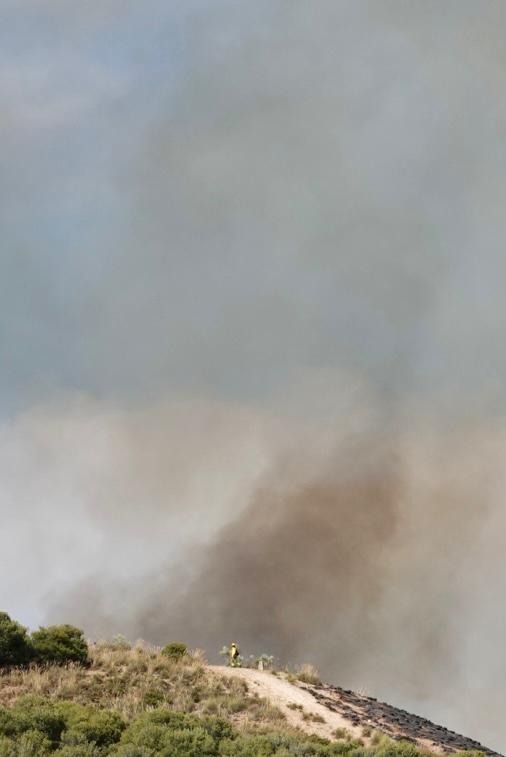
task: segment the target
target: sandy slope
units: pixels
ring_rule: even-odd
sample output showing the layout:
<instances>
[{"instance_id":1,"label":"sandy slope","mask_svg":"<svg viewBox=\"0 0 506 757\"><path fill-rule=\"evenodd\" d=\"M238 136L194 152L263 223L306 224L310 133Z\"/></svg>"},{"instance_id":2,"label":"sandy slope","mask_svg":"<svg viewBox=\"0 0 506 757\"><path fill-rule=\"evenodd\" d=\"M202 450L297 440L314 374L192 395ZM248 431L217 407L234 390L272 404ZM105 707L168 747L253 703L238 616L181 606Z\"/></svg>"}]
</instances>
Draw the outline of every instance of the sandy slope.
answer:
<instances>
[{"instance_id":1,"label":"sandy slope","mask_svg":"<svg viewBox=\"0 0 506 757\"><path fill-rule=\"evenodd\" d=\"M336 728L344 728L356 738L361 738L367 746L371 740L363 734L364 727L369 728L369 733L380 732L394 739L405 740L439 754L447 754L462 750L480 751L491 757L497 754L474 740L455 733L426 719L374 698L332 685L323 683L316 686L300 683L290 683L282 672L275 675L268 671L210 666L216 674L239 677L247 682L249 691L267 699L285 714L289 723L306 732L333 740ZM320 716L324 722L313 722L310 715ZM303 710L289 708L290 704L299 706Z\"/></svg>"},{"instance_id":2,"label":"sandy slope","mask_svg":"<svg viewBox=\"0 0 506 757\"><path fill-rule=\"evenodd\" d=\"M267 671L261 671L245 668L227 668L220 666L210 666L212 670L221 675L240 677L248 683L249 691L267 699L285 714L289 723L308 733L331 739L336 728L345 728L357 737L361 737L362 729L352 725L339 713L331 711L324 705L319 703L310 691L287 681L283 674L274 675ZM303 718L304 713L307 717L314 714L323 718L325 722L313 722ZM302 706L303 710L289 708L289 704Z\"/></svg>"}]
</instances>

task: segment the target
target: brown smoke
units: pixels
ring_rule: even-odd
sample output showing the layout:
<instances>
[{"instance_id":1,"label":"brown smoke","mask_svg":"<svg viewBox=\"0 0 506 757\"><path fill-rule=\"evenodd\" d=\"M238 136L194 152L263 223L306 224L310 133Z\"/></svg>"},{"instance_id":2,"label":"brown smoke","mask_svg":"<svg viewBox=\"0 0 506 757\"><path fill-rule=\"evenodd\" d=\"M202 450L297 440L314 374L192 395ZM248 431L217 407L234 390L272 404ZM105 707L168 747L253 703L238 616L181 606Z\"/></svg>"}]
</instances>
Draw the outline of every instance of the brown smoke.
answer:
<instances>
[{"instance_id":1,"label":"brown smoke","mask_svg":"<svg viewBox=\"0 0 506 757\"><path fill-rule=\"evenodd\" d=\"M337 656L345 660L358 642L367 645L372 628L371 618L382 597L382 575L386 549L395 534L402 483L401 475L381 443L378 449L371 445L358 444L352 453L362 460L358 469L353 460L338 460L320 477L292 485L290 481L272 479L255 493L249 506L237 519L223 529L198 562L197 572L184 596L170 610L168 617L157 609L149 614L148 625L138 628L153 638L163 640L169 626L172 633L215 652L227 638L237 638L251 651L269 650L285 660L316 654L323 637L329 633Z\"/></svg>"},{"instance_id":2,"label":"brown smoke","mask_svg":"<svg viewBox=\"0 0 506 757\"><path fill-rule=\"evenodd\" d=\"M222 644L236 638L247 653L270 652L290 664L310 659L321 667L326 678L365 689L433 715L430 704L437 690L441 709L456 728L484 733L484 712L475 710L476 697L472 667L464 662L474 635L479 565L485 563L493 574L498 568L484 533L493 513L498 517L498 471L505 438L498 429L461 429L438 436L427 434L419 424L410 432L383 437L375 433L340 443L323 465L310 469L297 451L289 462L284 458L259 484L247 507L205 547L186 554L184 573L171 571L146 601L141 600L130 631L161 643L170 638L182 638L192 645L205 647L213 657ZM481 671L487 680L492 659L488 656ZM456 690L460 709L467 710L466 719L459 718L455 698ZM491 736L498 725L489 711Z\"/></svg>"}]
</instances>

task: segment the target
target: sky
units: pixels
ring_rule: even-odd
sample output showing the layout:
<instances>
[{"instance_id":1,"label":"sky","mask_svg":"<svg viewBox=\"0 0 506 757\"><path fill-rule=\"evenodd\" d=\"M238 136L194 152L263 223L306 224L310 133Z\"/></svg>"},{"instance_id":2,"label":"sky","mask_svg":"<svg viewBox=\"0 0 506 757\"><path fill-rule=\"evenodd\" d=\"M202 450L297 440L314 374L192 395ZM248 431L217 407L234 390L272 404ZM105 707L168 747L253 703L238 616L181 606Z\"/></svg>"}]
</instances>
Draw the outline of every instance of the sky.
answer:
<instances>
[{"instance_id":1,"label":"sky","mask_svg":"<svg viewBox=\"0 0 506 757\"><path fill-rule=\"evenodd\" d=\"M501 0L365 0L267 1L0 0L0 510L4 545L0 553L0 605L27 625L63 620L81 623L89 635L127 632L160 643L176 631L213 654L235 627L246 643L297 661L308 651L333 680L389 698L506 749L501 709L504 674L504 568L500 538L504 525L505 378L506 108L506 8ZM307 569L300 574L291 556L307 548Z\"/></svg>"}]
</instances>

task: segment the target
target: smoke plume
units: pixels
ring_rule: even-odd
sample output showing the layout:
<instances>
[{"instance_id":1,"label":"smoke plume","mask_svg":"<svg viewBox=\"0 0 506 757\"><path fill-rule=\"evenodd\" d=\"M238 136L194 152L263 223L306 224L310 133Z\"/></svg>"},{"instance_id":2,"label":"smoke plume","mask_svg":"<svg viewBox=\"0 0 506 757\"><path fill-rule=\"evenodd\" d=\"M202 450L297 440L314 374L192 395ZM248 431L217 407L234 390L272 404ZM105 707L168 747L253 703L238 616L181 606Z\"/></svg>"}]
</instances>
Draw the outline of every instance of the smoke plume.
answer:
<instances>
[{"instance_id":1,"label":"smoke plume","mask_svg":"<svg viewBox=\"0 0 506 757\"><path fill-rule=\"evenodd\" d=\"M141 505L133 522L124 529L155 550L151 565L140 566L135 555L128 579L118 580L110 566L89 580L86 569L63 598L48 597L51 620L73 619L96 638L120 631L161 644L175 637L207 650L213 660L222 645L236 639L245 653L271 653L290 665L310 660L319 666L325 678L371 693L445 721L457 728L500 744L501 640L506 620L494 593L503 583L499 539L505 525L502 504L506 483L501 464L506 446L505 428L494 424L444 429L436 419L414 418L390 428L378 413L366 412L363 403L352 412L348 394L348 416L344 413L315 421L264 418L260 444L265 453L242 481L231 462L229 446L213 460L213 473L228 490L227 479L236 482L225 512L194 509L217 493L208 487L199 458L192 458L191 478L199 480L199 500L176 503L174 517L157 537L161 522L156 510L140 523ZM234 422L234 445L241 447L241 434L250 432ZM105 530L114 541L121 526L111 523ZM113 541L105 546L109 562L118 549ZM109 506L125 513L121 500ZM182 519L192 524L186 534ZM173 490L168 479L166 497ZM134 479L145 472L136 468Z\"/></svg>"}]
</instances>

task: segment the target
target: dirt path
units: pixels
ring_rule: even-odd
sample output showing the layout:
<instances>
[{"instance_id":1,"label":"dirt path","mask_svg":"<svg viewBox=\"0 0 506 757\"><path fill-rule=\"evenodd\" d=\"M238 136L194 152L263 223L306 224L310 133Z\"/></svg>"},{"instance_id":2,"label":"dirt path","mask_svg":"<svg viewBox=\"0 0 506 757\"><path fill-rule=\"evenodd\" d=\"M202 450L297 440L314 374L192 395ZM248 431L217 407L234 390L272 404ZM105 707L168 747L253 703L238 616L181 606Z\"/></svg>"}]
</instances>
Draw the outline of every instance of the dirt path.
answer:
<instances>
[{"instance_id":1,"label":"dirt path","mask_svg":"<svg viewBox=\"0 0 506 757\"><path fill-rule=\"evenodd\" d=\"M338 728L345 728L357 738L361 736L361 728L353 726L337 712L333 712L318 702L314 696L307 690L289 682L283 674L274 675L269 672L246 668L231 668L220 666L210 666L211 670L221 675L232 676L241 678L247 682L250 692L267 699L285 714L288 722L293 726L299 728L305 732L329 739L333 739L333 732ZM312 715L322 718L324 722L316 722L309 719ZM298 710L292 707L297 704Z\"/></svg>"}]
</instances>

